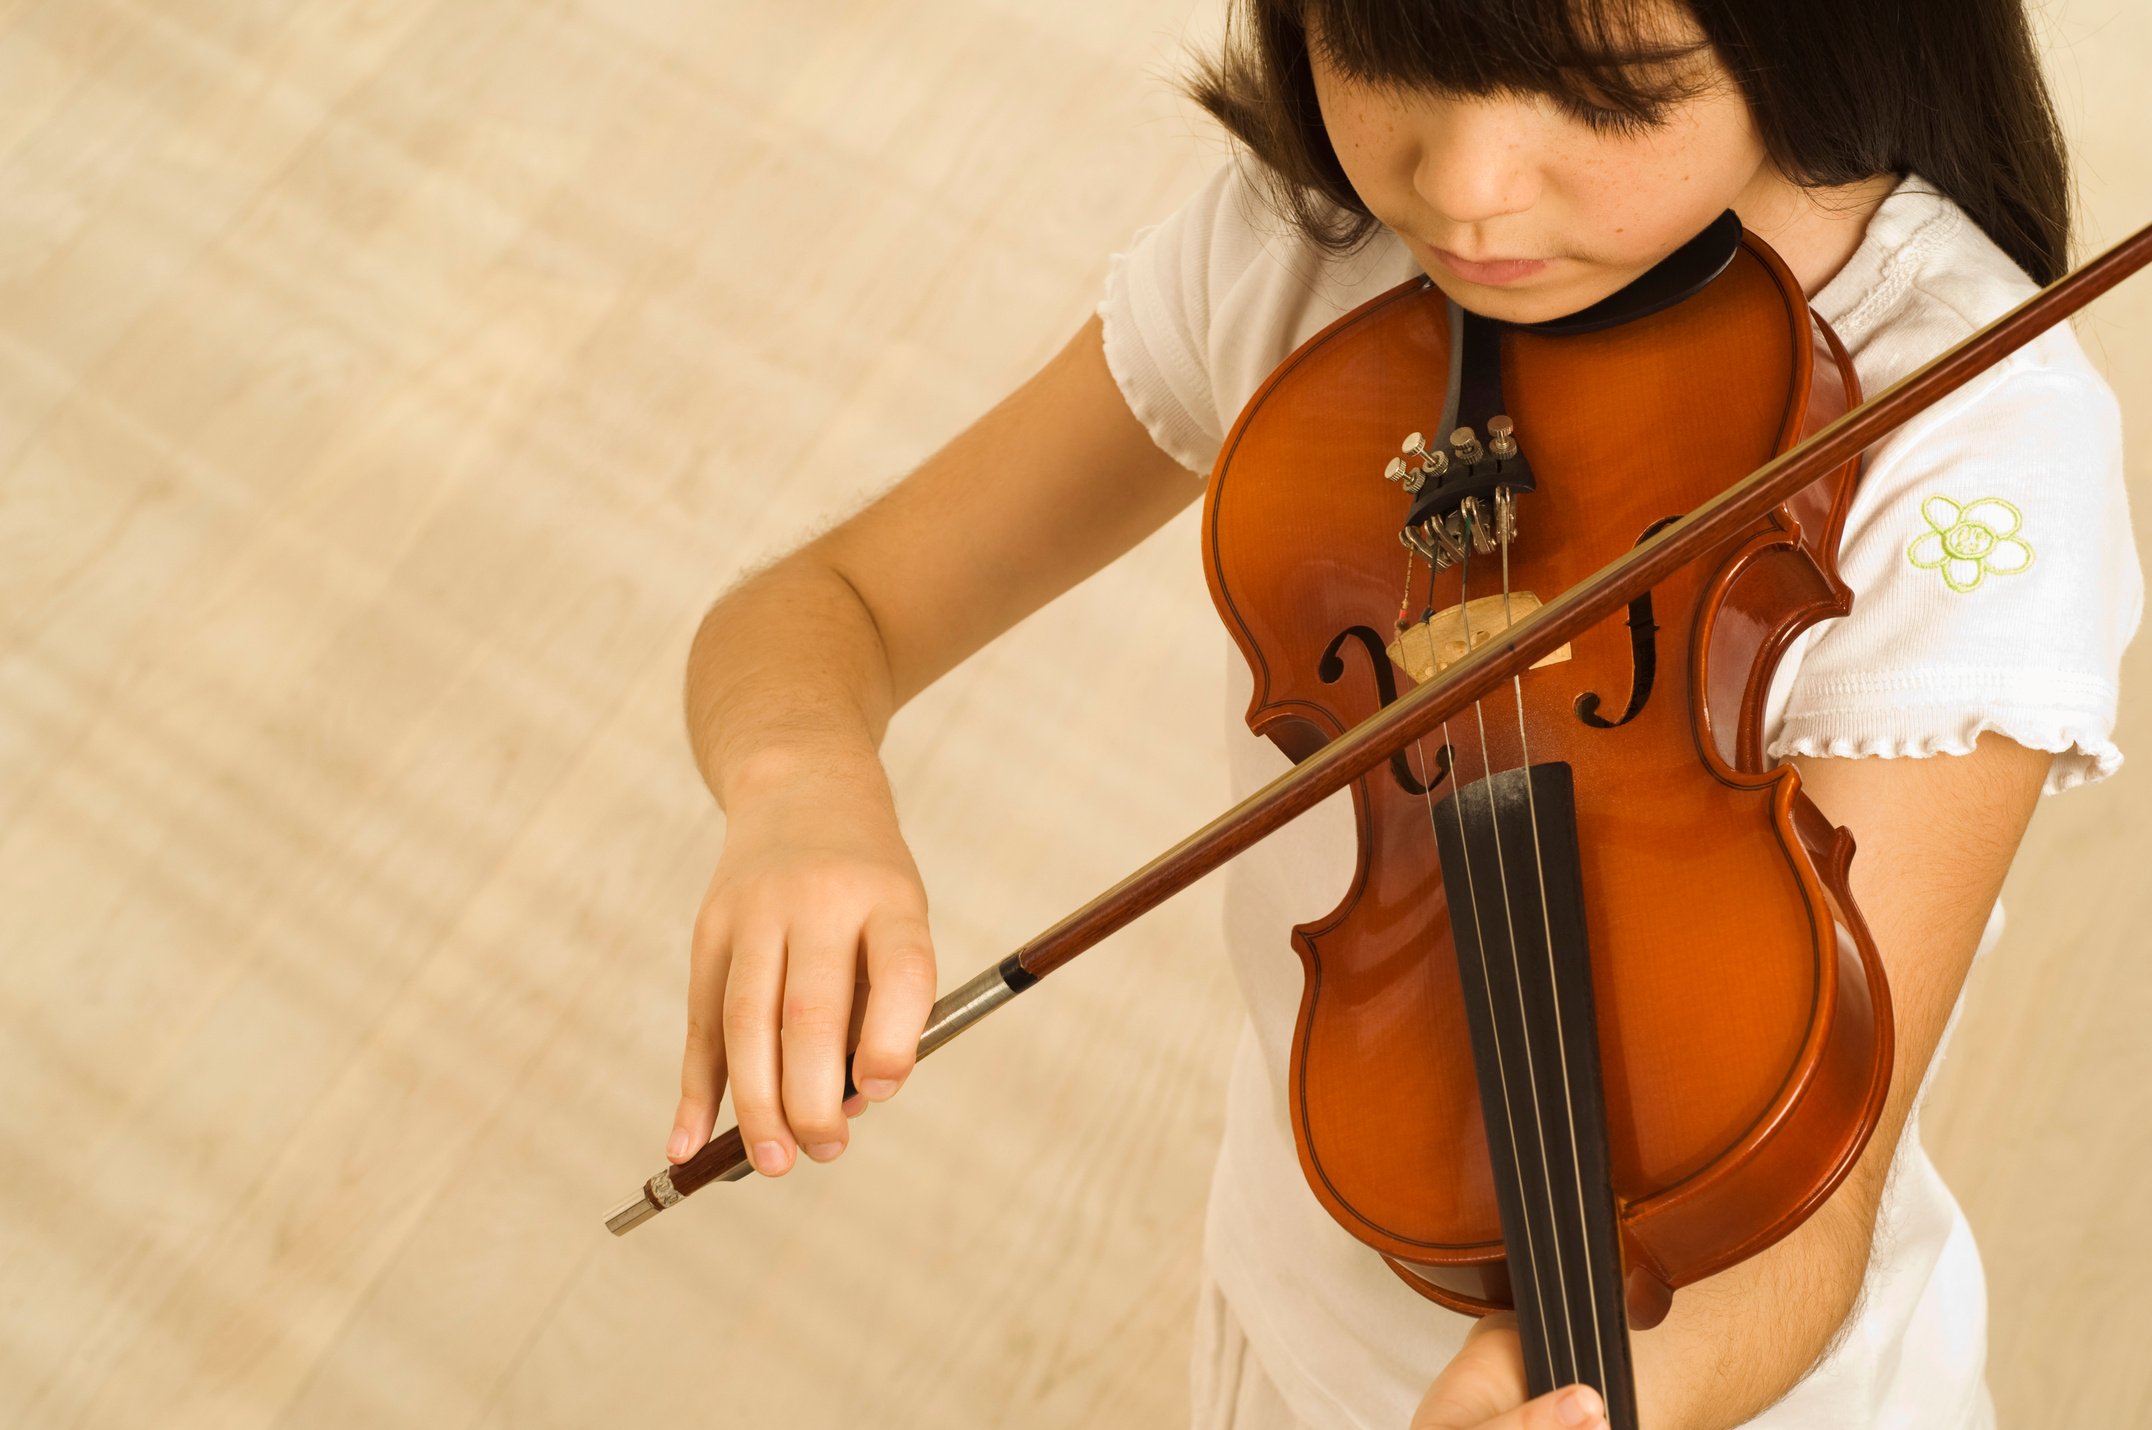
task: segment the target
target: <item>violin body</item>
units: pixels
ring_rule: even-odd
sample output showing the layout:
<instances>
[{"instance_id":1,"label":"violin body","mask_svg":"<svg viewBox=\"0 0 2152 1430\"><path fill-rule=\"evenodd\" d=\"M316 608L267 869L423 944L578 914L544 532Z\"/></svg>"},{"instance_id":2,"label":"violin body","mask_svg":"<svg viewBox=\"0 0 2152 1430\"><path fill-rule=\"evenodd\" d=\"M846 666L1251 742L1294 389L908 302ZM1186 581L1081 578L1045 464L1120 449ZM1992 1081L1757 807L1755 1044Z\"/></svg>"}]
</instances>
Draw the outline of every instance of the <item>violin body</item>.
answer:
<instances>
[{"instance_id":1,"label":"violin body","mask_svg":"<svg viewBox=\"0 0 2152 1430\"><path fill-rule=\"evenodd\" d=\"M1541 1084L1540 1102L1512 1101L1501 1143L1529 1144L1550 1084L1598 1076L1606 1112L1601 1157L1622 1251L1621 1294L1632 1322L1654 1323L1674 1290L1769 1246L1821 1204L1852 1167L1880 1113L1891 1075L1891 1014L1882 967L1846 885L1853 842L1803 795L1793 767L1768 767L1762 735L1772 671L1803 628L1851 609L1834 557L1859 464L1848 462L1768 514L1714 560L1689 564L1641 599L1351 787L1360 857L1343 902L1289 935L1306 973L1289 1068L1291 1119L1307 1183L1332 1216L1431 1300L1476 1314L1514 1303L1494 1161L1484 1115L1501 1123L1473 1050L1474 985L1460 976L1454 863L1446 878L1434 834L1475 796L1495 815L1491 775L1560 764L1573 798L1575 900L1505 911L1511 924L1575 918L1591 1028L1557 1028L1566 1052L1513 1055L1503 1079ZM1412 612L1436 612L1420 634L1455 657L1477 627L1564 591L1859 402L1852 363L1775 254L1748 235L1725 270L1694 296L1628 323L1563 336L1509 328L1500 339L1500 387L1537 484L1517 498L1505 589L1490 554L1410 577L1399 486L1379 479L1402 434L1438 424L1457 309L1419 280L1377 297L1309 339L1257 390L1230 433L1211 477L1202 521L1206 572L1219 611L1254 673L1248 725L1297 761L1384 706L1415 679L1389 653ZM1517 957L1487 892L1481 890L1476 956ZM1541 853L1511 832L1507 874ZM1575 1153L1540 1127L1537 1145L1550 1163Z\"/></svg>"}]
</instances>

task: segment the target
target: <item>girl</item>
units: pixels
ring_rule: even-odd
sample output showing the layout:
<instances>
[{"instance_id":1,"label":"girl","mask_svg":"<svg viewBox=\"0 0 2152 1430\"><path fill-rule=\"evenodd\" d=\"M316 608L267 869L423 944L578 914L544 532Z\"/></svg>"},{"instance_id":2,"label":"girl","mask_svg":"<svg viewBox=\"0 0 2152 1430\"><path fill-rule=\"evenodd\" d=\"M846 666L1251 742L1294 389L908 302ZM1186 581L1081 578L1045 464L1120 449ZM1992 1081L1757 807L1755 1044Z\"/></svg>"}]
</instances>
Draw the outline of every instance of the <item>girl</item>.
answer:
<instances>
[{"instance_id":1,"label":"girl","mask_svg":"<svg viewBox=\"0 0 2152 1430\"><path fill-rule=\"evenodd\" d=\"M925 901L874 751L894 709L1002 630L1116 557L1195 498L1237 411L1281 358L1345 310L1422 273L1468 310L1521 322L1568 314L1620 288L1730 207L1786 260L1874 393L2063 272L2069 238L2063 153L2018 0L1243 0L1224 57L1201 70L1193 92L1246 151L1114 261L1097 314L1041 372L869 509L734 589L709 612L691 653L687 707L697 758L728 817L726 844L695 926L682 1092L668 1154L680 1161L708 1138L726 1081L755 1166L767 1176L842 1153L850 1115L898 1090L936 988ZM1865 1156L1829 1202L1776 1247L1679 1294L1667 1322L1634 1338L1643 1423L1652 1426L1986 1426L1982 1271L1965 1222L1919 1144L1916 1107L1970 965L2000 934L1999 887L2038 795L2112 774L2119 657L2142 607L2112 397L2066 327L2047 333L1871 449L1841 551L1854 614L1814 629L1781 663L1770 700L1771 755L1798 764L1806 792L1860 843L1852 878L1895 991L1897 1057L1890 1100ZM1476 1326L1419 1298L1322 1212L1299 1171L1283 1100L1300 975L1283 930L1332 908L1352 872L1353 843L1341 796L1235 862L1226 942L1248 1006L1208 1215L1193 1372L1197 1427L1555 1426L1597 1423L1597 1400L1579 1387L1524 1404L1515 1337L1496 1319ZM1241 727L1249 677L1235 658L1227 699L1236 785L1244 793L1284 769L1284 757ZM840 1105L850 1030L859 1099Z\"/></svg>"}]
</instances>

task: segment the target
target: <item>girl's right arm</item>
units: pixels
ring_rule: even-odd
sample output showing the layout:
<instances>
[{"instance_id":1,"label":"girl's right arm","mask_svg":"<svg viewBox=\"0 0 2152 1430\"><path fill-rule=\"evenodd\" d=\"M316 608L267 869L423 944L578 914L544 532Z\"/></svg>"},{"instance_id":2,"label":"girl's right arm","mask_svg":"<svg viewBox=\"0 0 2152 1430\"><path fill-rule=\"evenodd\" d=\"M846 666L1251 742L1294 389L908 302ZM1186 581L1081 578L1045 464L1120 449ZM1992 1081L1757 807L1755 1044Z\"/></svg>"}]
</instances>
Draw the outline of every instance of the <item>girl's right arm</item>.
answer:
<instances>
[{"instance_id":1,"label":"girl's right arm","mask_svg":"<svg viewBox=\"0 0 2152 1430\"><path fill-rule=\"evenodd\" d=\"M925 892L901 835L877 748L892 712L987 641L1128 550L1200 494L1202 483L1159 449L1129 409L1104 360L1100 320L1094 315L1041 371L868 508L733 588L707 614L691 647L686 692L688 730L700 770L727 816L724 847L694 926L681 1092L667 1155L677 1163L707 1142L729 1077L737 1120L756 1169L773 1176L790 1168L796 1146L822 1162L841 1154L857 1104L841 1104L848 1040L858 1032L850 1066L864 1100L882 1101L907 1077L937 987Z\"/></svg>"}]
</instances>

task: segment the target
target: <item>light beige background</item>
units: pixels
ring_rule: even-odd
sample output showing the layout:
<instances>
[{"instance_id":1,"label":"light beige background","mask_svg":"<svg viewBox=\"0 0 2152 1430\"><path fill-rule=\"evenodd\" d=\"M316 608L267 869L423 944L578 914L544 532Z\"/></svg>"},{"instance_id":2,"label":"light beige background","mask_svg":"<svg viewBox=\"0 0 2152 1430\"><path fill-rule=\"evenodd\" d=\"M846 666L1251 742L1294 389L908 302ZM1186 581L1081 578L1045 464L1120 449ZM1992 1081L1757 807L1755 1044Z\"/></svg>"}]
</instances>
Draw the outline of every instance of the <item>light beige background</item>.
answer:
<instances>
[{"instance_id":1,"label":"light beige background","mask_svg":"<svg viewBox=\"0 0 2152 1430\"><path fill-rule=\"evenodd\" d=\"M1216 888L1193 890L934 1060L835 1165L709 1192L621 1241L599 1219L656 1166L674 1089L687 928L723 835L679 728L681 661L702 608L730 580L893 479L1034 369L1085 316L1113 250L1177 203L1221 153L1165 79L1215 25L1214 0L967 0L779 5L677 0L0 0L0 1423L23 1426L1170 1426L1180 1423L1201 1210L1236 1002L1215 944ZM1986 1246L1994 1288L1993 1383L2013 1426L2152 1423L2142 1331L2152 1316L2142 1235L2152 989L2144 964L2152 652L2129 664L2122 778L2043 809L2010 886L2011 931L1976 990L1928 1128ZM1216 811L1222 653L1186 519L924 696L895 726L887 755L934 902L947 988ZM2136 0L2066 0L2042 14L2096 244L2152 219L2145 99L2152 17ZM2152 479L2152 278L2138 278L2081 327L2128 406L2136 490Z\"/></svg>"}]
</instances>

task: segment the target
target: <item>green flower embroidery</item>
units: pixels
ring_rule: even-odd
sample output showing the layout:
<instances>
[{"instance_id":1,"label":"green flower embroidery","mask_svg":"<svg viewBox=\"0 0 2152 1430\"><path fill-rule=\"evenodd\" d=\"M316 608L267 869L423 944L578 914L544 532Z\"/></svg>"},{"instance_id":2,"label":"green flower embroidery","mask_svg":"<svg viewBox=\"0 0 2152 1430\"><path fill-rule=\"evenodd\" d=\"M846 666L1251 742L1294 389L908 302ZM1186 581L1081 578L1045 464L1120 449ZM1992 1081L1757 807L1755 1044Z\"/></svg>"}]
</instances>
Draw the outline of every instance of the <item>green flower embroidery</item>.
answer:
<instances>
[{"instance_id":1,"label":"green flower embroidery","mask_svg":"<svg viewBox=\"0 0 2152 1430\"><path fill-rule=\"evenodd\" d=\"M1912 565L1925 569L1939 568L1949 589L1963 593L1977 588L1986 574L2016 574L2030 567L2035 554L2029 544L2016 535L2023 517L2013 504L1997 498L1980 499L1963 507L1942 496L1929 496L1922 504L1922 514L1930 529L1912 540L1906 552Z\"/></svg>"}]
</instances>

